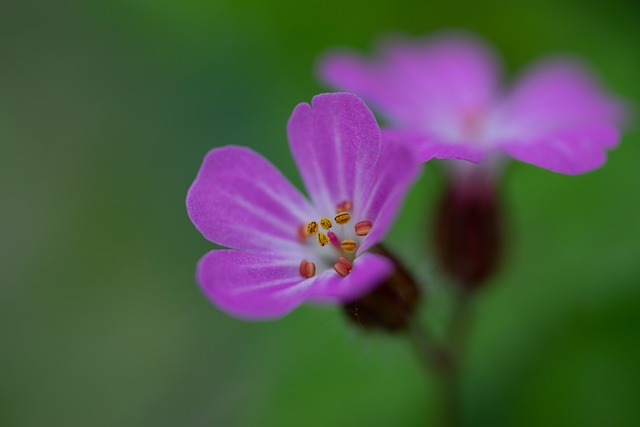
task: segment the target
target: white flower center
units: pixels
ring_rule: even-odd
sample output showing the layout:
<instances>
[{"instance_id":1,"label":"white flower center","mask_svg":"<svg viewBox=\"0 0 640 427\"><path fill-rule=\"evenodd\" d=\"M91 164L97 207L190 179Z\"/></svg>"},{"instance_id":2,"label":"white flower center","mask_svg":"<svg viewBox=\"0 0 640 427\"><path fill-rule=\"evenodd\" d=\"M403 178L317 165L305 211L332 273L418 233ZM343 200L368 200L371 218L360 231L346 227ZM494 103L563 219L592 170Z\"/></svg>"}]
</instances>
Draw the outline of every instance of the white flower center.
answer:
<instances>
[{"instance_id":1,"label":"white flower center","mask_svg":"<svg viewBox=\"0 0 640 427\"><path fill-rule=\"evenodd\" d=\"M333 218L323 217L317 221L313 220L300 227L298 235L301 242L315 246L318 258L327 268L332 265L337 274L343 277L347 276L353 268L356 250L363 239L370 232L372 225L370 221L359 221L354 226L350 226L352 204L346 201L337 206L337 213ZM313 262L303 259L300 265L300 274L304 277L309 278L315 275L316 267Z\"/></svg>"}]
</instances>

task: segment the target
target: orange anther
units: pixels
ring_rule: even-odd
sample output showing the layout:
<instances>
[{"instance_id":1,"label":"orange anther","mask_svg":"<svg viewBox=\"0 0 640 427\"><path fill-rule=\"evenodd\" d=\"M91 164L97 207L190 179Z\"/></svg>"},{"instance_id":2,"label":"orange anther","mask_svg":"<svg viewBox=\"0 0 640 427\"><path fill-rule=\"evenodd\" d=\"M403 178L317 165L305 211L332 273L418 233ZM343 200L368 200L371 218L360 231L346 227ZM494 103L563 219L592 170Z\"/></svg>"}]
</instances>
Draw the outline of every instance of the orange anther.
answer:
<instances>
[{"instance_id":1,"label":"orange anther","mask_svg":"<svg viewBox=\"0 0 640 427\"><path fill-rule=\"evenodd\" d=\"M344 212L348 212L352 210L352 203L348 201L344 201L340 203L337 206L336 212L339 213Z\"/></svg>"},{"instance_id":2,"label":"orange anther","mask_svg":"<svg viewBox=\"0 0 640 427\"><path fill-rule=\"evenodd\" d=\"M355 251L357 244L354 240L344 240L341 242L341 246L343 250L350 253Z\"/></svg>"},{"instance_id":3,"label":"orange anther","mask_svg":"<svg viewBox=\"0 0 640 427\"><path fill-rule=\"evenodd\" d=\"M337 223L343 225L341 224L346 224L350 219L350 214L347 212L339 212L334 218L336 222Z\"/></svg>"},{"instance_id":4,"label":"orange anther","mask_svg":"<svg viewBox=\"0 0 640 427\"><path fill-rule=\"evenodd\" d=\"M315 274L315 264L305 259L303 259L300 264L300 268L299 270L302 277L309 278L313 277Z\"/></svg>"},{"instance_id":5,"label":"orange anther","mask_svg":"<svg viewBox=\"0 0 640 427\"><path fill-rule=\"evenodd\" d=\"M347 276L349 273L349 269L343 264L339 262L334 264L334 269L338 275L342 276L343 277Z\"/></svg>"},{"instance_id":6,"label":"orange anther","mask_svg":"<svg viewBox=\"0 0 640 427\"><path fill-rule=\"evenodd\" d=\"M366 236L370 231L372 227L372 226L371 222L367 221L359 221L355 226L355 231L356 235L361 236Z\"/></svg>"},{"instance_id":7,"label":"orange anther","mask_svg":"<svg viewBox=\"0 0 640 427\"><path fill-rule=\"evenodd\" d=\"M353 268L353 264L347 258L343 257L339 257L338 259L338 263L342 264L348 271L351 271Z\"/></svg>"},{"instance_id":8,"label":"orange anther","mask_svg":"<svg viewBox=\"0 0 640 427\"><path fill-rule=\"evenodd\" d=\"M306 225L301 225L298 229L298 231L297 236L299 241L304 242L307 238L309 234L308 234Z\"/></svg>"}]
</instances>

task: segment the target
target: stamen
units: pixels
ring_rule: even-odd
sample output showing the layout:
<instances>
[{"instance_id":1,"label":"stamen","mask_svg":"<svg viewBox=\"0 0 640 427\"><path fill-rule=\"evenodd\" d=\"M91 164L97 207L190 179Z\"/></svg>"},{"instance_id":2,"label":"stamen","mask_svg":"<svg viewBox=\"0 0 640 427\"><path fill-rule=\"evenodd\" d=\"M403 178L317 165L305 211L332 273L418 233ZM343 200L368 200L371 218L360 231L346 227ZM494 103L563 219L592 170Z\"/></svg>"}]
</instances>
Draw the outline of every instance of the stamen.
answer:
<instances>
[{"instance_id":1,"label":"stamen","mask_svg":"<svg viewBox=\"0 0 640 427\"><path fill-rule=\"evenodd\" d=\"M352 207L352 203L348 201L345 200L337 205L337 207L336 212L339 213L343 212L347 212L351 211Z\"/></svg>"},{"instance_id":2,"label":"stamen","mask_svg":"<svg viewBox=\"0 0 640 427\"><path fill-rule=\"evenodd\" d=\"M315 234L318 230L318 223L314 221L312 221L307 224L307 230L308 234Z\"/></svg>"},{"instance_id":3,"label":"stamen","mask_svg":"<svg viewBox=\"0 0 640 427\"><path fill-rule=\"evenodd\" d=\"M321 232L320 231L317 235L317 239L319 244L322 246L324 246L330 242L330 241L329 237L325 234Z\"/></svg>"},{"instance_id":4,"label":"stamen","mask_svg":"<svg viewBox=\"0 0 640 427\"><path fill-rule=\"evenodd\" d=\"M341 246L343 250L350 253L355 251L357 244L354 240L344 240L341 242Z\"/></svg>"},{"instance_id":5,"label":"stamen","mask_svg":"<svg viewBox=\"0 0 640 427\"><path fill-rule=\"evenodd\" d=\"M339 238L337 237L335 233L331 232L328 232L327 234L331 243L334 244L332 245L338 249L341 249L341 246Z\"/></svg>"},{"instance_id":6,"label":"stamen","mask_svg":"<svg viewBox=\"0 0 640 427\"><path fill-rule=\"evenodd\" d=\"M339 257L338 262L334 264L334 269L339 275L343 277L347 276L352 269L353 267L352 263L346 258L344 257Z\"/></svg>"},{"instance_id":7,"label":"stamen","mask_svg":"<svg viewBox=\"0 0 640 427\"><path fill-rule=\"evenodd\" d=\"M324 217L320 219L320 225L321 225L323 229L327 230L331 228L332 227L332 223L330 219L325 217Z\"/></svg>"},{"instance_id":8,"label":"stamen","mask_svg":"<svg viewBox=\"0 0 640 427\"><path fill-rule=\"evenodd\" d=\"M356 235L361 236L366 236L370 231L372 227L372 226L371 222L367 221L359 221L355 226L355 231Z\"/></svg>"},{"instance_id":9,"label":"stamen","mask_svg":"<svg viewBox=\"0 0 640 427\"><path fill-rule=\"evenodd\" d=\"M347 212L339 212L334 218L336 222L337 223L343 225L341 224L346 224L350 219L350 214Z\"/></svg>"},{"instance_id":10,"label":"stamen","mask_svg":"<svg viewBox=\"0 0 640 427\"><path fill-rule=\"evenodd\" d=\"M300 242L304 242L307 238L309 234L308 234L306 225L301 225L298 229L298 234L297 232L298 239Z\"/></svg>"},{"instance_id":11,"label":"stamen","mask_svg":"<svg viewBox=\"0 0 640 427\"><path fill-rule=\"evenodd\" d=\"M343 257L339 257L338 260L338 262L344 266L350 271L353 269L353 264L347 258Z\"/></svg>"},{"instance_id":12,"label":"stamen","mask_svg":"<svg viewBox=\"0 0 640 427\"><path fill-rule=\"evenodd\" d=\"M305 259L303 259L300 264L300 268L299 270L302 277L309 278L313 277L315 274L315 264Z\"/></svg>"},{"instance_id":13,"label":"stamen","mask_svg":"<svg viewBox=\"0 0 640 427\"><path fill-rule=\"evenodd\" d=\"M334 264L334 269L338 275L342 276L343 277L347 276L349 273L349 271L345 265L339 262Z\"/></svg>"}]
</instances>

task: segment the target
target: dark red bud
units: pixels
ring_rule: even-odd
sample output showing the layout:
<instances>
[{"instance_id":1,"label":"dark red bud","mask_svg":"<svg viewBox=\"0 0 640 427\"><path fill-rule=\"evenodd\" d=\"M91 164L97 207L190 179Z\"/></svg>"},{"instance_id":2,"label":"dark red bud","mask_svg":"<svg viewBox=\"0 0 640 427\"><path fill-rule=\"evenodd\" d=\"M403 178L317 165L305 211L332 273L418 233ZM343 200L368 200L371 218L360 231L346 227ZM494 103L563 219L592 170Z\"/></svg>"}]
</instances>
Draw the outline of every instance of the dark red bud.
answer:
<instances>
[{"instance_id":1,"label":"dark red bud","mask_svg":"<svg viewBox=\"0 0 640 427\"><path fill-rule=\"evenodd\" d=\"M395 271L389 278L366 295L351 303L343 305L343 311L348 319L356 325L368 330L383 330L389 332L396 332L405 330L409 328L409 324L419 304L421 297L421 292L419 286L405 267L387 250L380 245L371 249L371 251L381 254L392 260L395 265Z\"/></svg>"},{"instance_id":2,"label":"dark red bud","mask_svg":"<svg viewBox=\"0 0 640 427\"><path fill-rule=\"evenodd\" d=\"M501 260L503 245L503 216L498 190L493 180L488 178L480 172L465 176L464 179L450 179L445 188L435 218L433 234L436 253L440 266L446 274L461 284L465 289L474 290L479 287L496 272Z\"/></svg>"}]
</instances>

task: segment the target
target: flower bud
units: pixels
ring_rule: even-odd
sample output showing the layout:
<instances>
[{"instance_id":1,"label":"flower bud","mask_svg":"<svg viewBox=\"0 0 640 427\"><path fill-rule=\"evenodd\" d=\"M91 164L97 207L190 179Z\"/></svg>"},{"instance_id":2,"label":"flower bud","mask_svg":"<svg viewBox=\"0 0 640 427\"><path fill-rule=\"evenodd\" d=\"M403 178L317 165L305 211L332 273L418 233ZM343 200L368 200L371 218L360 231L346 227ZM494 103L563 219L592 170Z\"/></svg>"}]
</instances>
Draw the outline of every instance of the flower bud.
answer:
<instances>
[{"instance_id":1,"label":"flower bud","mask_svg":"<svg viewBox=\"0 0 640 427\"><path fill-rule=\"evenodd\" d=\"M433 234L436 255L443 271L467 290L475 290L495 273L501 261L503 242L503 217L498 190L493 179L485 174L481 168L461 177L451 176L444 190L435 219Z\"/></svg>"},{"instance_id":2,"label":"flower bud","mask_svg":"<svg viewBox=\"0 0 640 427\"><path fill-rule=\"evenodd\" d=\"M389 332L395 332L407 330L421 299L421 292L417 283L406 269L391 253L380 245L369 249L384 256L393 261L396 269L391 276L367 294L348 304L343 305L343 312L352 323L367 330L383 330Z\"/></svg>"}]
</instances>

